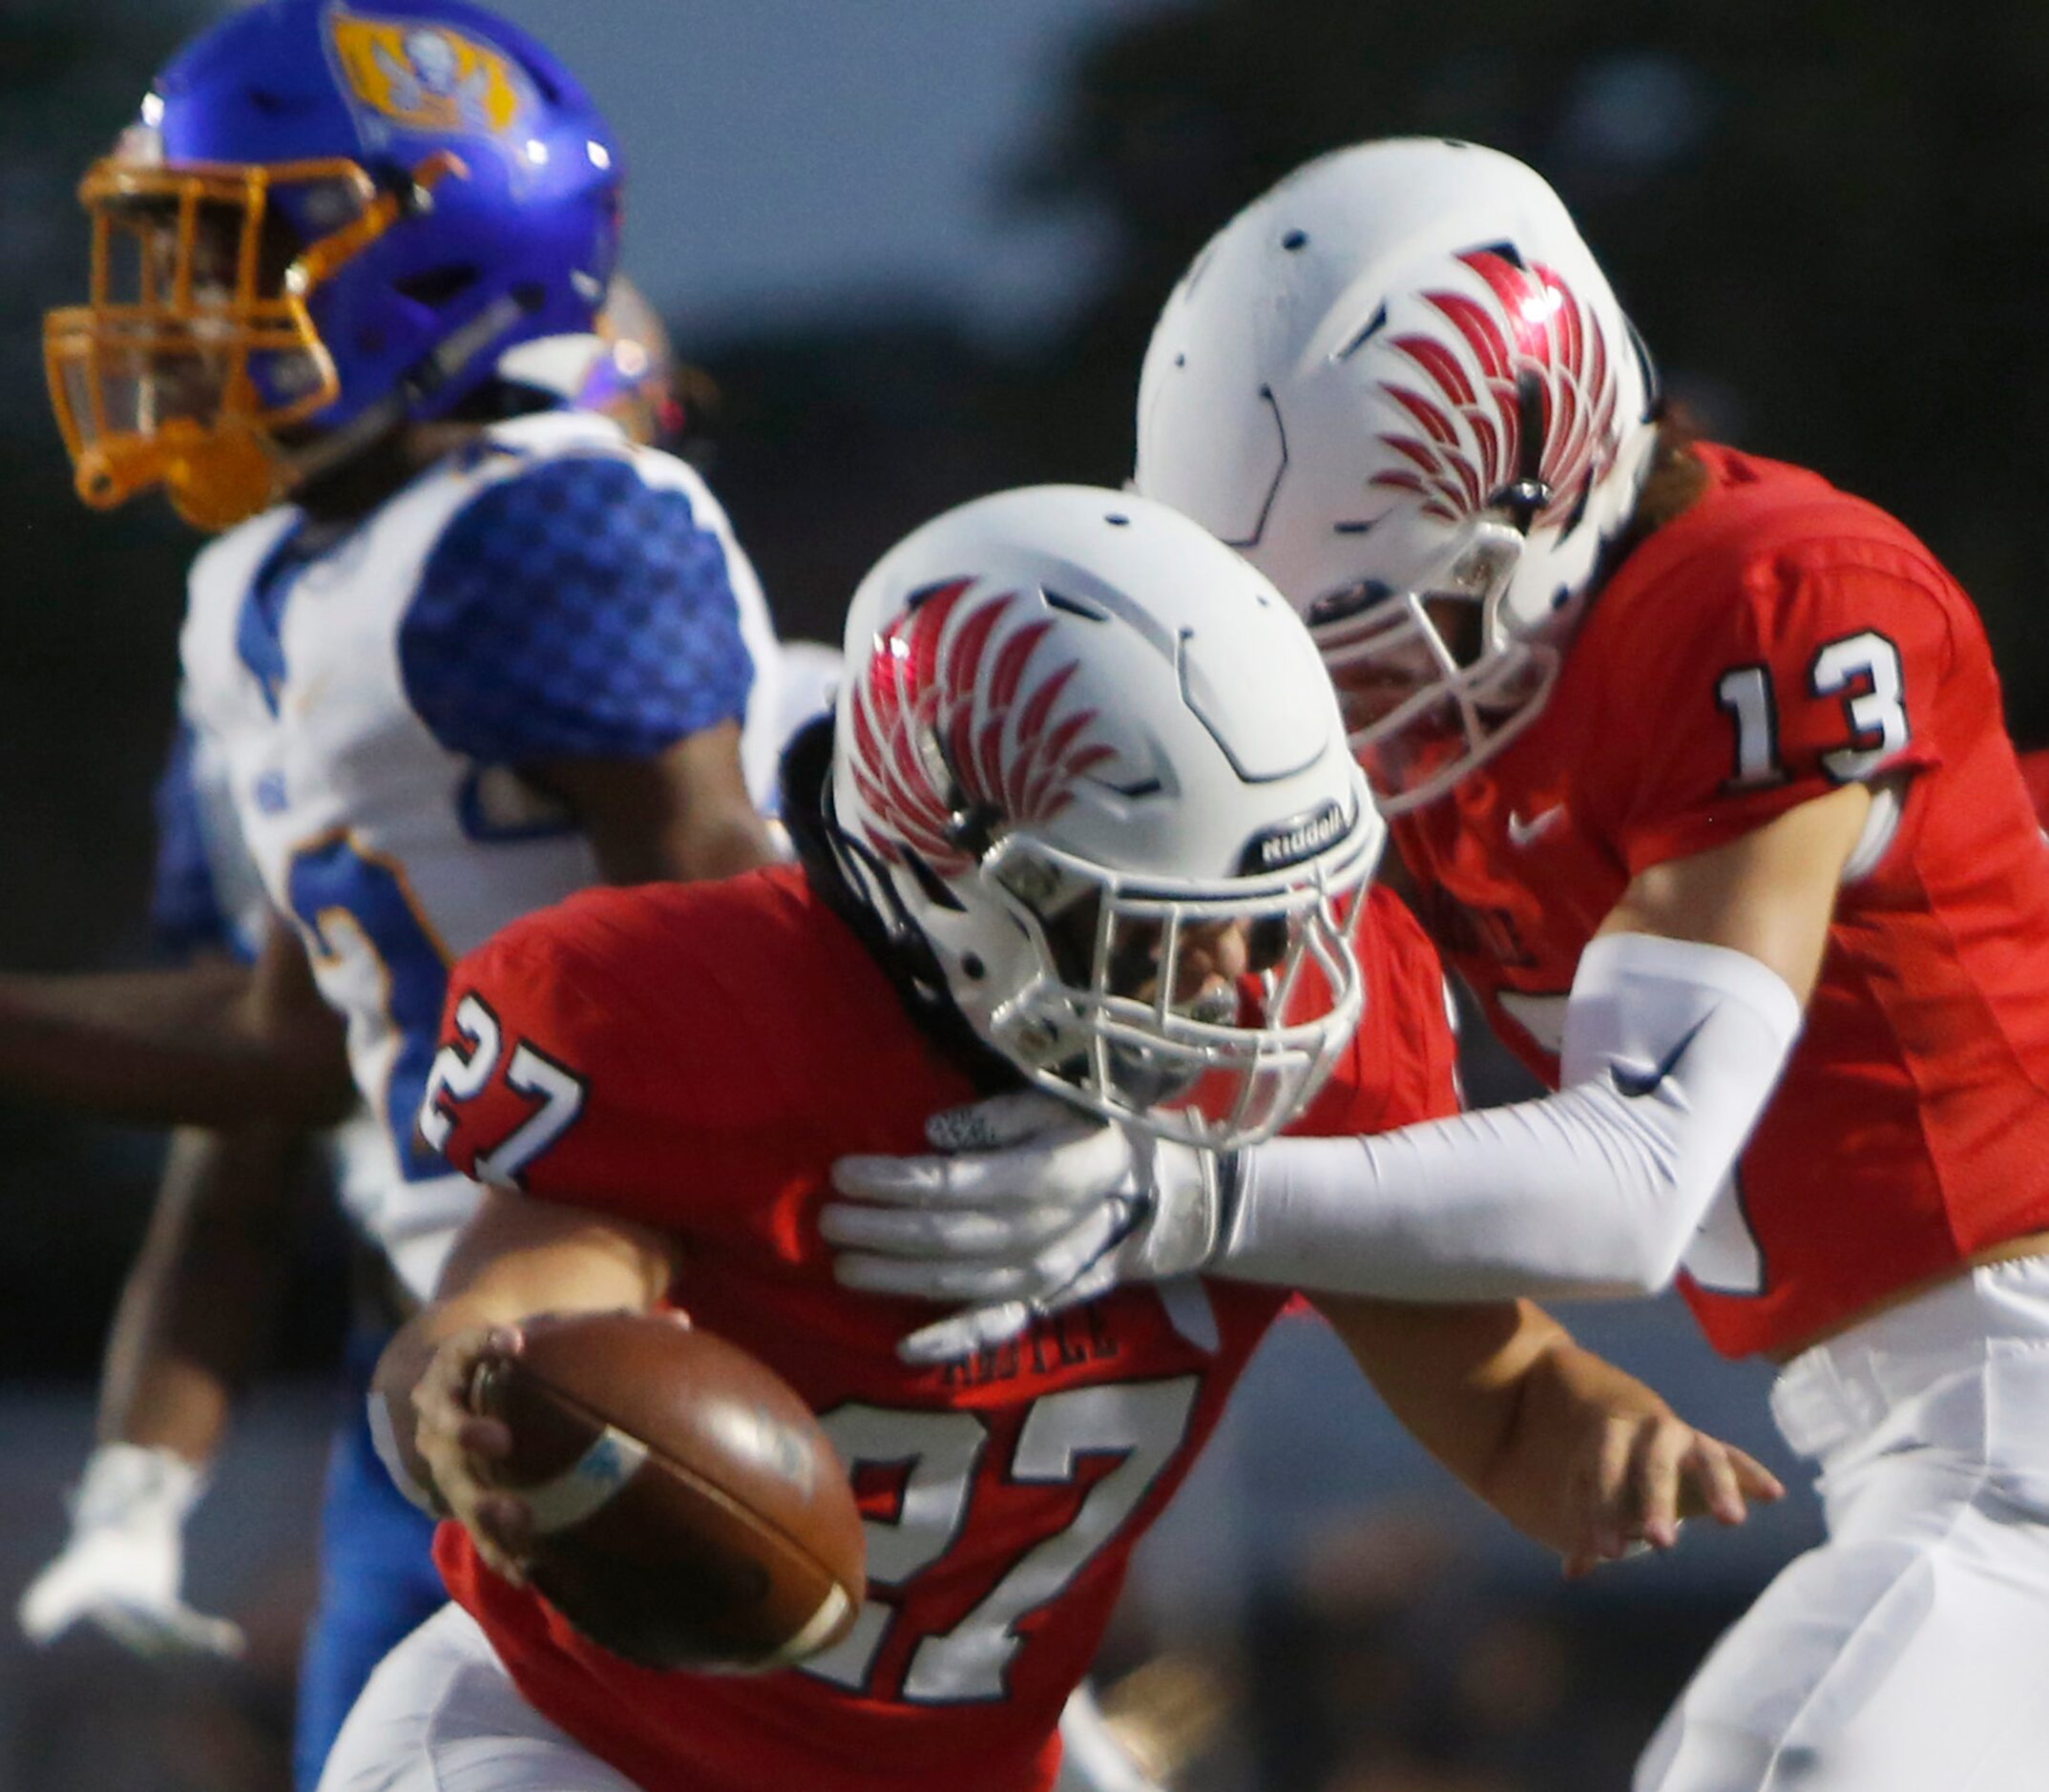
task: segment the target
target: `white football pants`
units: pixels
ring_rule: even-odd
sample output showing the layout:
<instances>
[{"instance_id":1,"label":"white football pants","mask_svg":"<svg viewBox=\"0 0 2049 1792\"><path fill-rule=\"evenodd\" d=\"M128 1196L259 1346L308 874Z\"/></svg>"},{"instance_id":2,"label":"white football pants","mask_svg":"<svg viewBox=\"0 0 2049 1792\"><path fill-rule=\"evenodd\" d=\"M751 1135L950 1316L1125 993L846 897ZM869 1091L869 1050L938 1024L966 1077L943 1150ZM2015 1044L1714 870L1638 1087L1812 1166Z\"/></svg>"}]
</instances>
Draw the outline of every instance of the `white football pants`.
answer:
<instances>
[{"instance_id":1,"label":"white football pants","mask_svg":"<svg viewBox=\"0 0 2049 1792\"><path fill-rule=\"evenodd\" d=\"M1634 1792L2040 1792L2049 1785L2049 1259L2031 1259L1976 1270L1801 1354L1773 1386L1773 1414L1790 1448L1818 1464L1829 1539L1789 1564L1711 1652L1653 1740L1635 1774Z\"/></svg>"},{"instance_id":2,"label":"white football pants","mask_svg":"<svg viewBox=\"0 0 2049 1792\"><path fill-rule=\"evenodd\" d=\"M395 1648L374 1673L340 1733L319 1782L319 1792L638 1792L633 1782L598 1759L534 1709L519 1693L474 1618L450 1603Z\"/></svg>"},{"instance_id":3,"label":"white football pants","mask_svg":"<svg viewBox=\"0 0 2049 1792\"><path fill-rule=\"evenodd\" d=\"M534 1709L517 1690L481 1629L466 1611L450 1603L387 1655L367 1683L329 1755L317 1792L637 1792L635 1785ZM1071 1753L1056 1792L1156 1792L1118 1746L1085 1687L1077 1690L1062 1726Z\"/></svg>"}]
</instances>

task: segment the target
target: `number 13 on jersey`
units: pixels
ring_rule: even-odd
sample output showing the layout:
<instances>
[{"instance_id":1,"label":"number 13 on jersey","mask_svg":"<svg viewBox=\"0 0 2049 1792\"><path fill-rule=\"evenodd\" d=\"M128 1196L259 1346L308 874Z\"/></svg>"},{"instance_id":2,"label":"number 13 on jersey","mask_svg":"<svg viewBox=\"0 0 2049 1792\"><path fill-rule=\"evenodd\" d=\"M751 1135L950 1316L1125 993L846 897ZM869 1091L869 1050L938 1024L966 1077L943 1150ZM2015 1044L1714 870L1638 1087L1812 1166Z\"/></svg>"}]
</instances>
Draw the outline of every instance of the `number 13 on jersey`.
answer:
<instances>
[{"instance_id":1,"label":"number 13 on jersey","mask_svg":"<svg viewBox=\"0 0 2049 1792\"><path fill-rule=\"evenodd\" d=\"M1843 743L1814 755L1822 771L1833 783L1848 783L1869 777L1908 744L1912 737L1906 707L1901 656L1892 639L1874 630L1868 630L1825 643L1813 654L1807 675L1808 695L1815 698L1838 698L1847 726ZM1782 747L1779 700L1771 666L1754 662L1725 671L1716 686L1716 700L1732 721L1735 736L1733 767L1726 787L1731 791L1764 789L1786 782L1790 775Z\"/></svg>"}]
</instances>

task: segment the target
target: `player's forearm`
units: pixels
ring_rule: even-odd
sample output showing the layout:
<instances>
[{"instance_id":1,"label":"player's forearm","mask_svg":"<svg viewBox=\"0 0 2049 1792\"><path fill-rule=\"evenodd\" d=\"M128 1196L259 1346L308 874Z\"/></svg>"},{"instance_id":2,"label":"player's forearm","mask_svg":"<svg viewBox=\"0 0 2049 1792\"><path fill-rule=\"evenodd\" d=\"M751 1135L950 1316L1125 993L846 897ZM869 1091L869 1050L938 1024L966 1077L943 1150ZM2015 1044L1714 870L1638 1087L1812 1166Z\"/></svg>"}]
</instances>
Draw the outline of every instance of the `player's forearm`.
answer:
<instances>
[{"instance_id":1,"label":"player's forearm","mask_svg":"<svg viewBox=\"0 0 2049 1792\"><path fill-rule=\"evenodd\" d=\"M1516 1379L1492 1458L1474 1474L1461 1478L1483 1499L1526 1536L1570 1558L1583 1541L1591 1484L1590 1463L1605 1436L1636 1422L1672 1417L1670 1407L1653 1390L1604 1359L1576 1344L1561 1330Z\"/></svg>"},{"instance_id":2,"label":"player's forearm","mask_svg":"<svg viewBox=\"0 0 2049 1792\"><path fill-rule=\"evenodd\" d=\"M1586 1551L1591 1525L1620 1520L1619 1491L1602 1486L1601 1453L1633 1441L1646 1421L1671 1417L1665 1404L1647 1387L1576 1344L1558 1322L1527 1302L1440 1306L1326 1298L1317 1302L1391 1412L1450 1472L1529 1538L1573 1562Z\"/></svg>"},{"instance_id":3,"label":"player's forearm","mask_svg":"<svg viewBox=\"0 0 2049 1792\"><path fill-rule=\"evenodd\" d=\"M650 760L555 761L531 768L536 781L566 799L575 810L606 882L620 886L664 881L687 882L719 879L774 863L779 855L767 826L753 805L742 769L739 724L727 721L690 735Z\"/></svg>"},{"instance_id":4,"label":"player's forearm","mask_svg":"<svg viewBox=\"0 0 2049 1792\"><path fill-rule=\"evenodd\" d=\"M339 1028L328 1023L282 1028L268 1024L254 1004L252 973L238 966L208 964L168 970L43 976L0 973L0 1083L16 1094L74 1106L136 1123L232 1126L266 1119L304 1125L329 1125L346 1113L354 1097Z\"/></svg>"},{"instance_id":5,"label":"player's forearm","mask_svg":"<svg viewBox=\"0 0 2049 1792\"><path fill-rule=\"evenodd\" d=\"M778 855L765 823L742 792L737 799L701 802L694 810L672 810L634 827L620 827L615 816L604 824L590 823L589 830L601 873L609 884L625 886L642 883L711 881L776 863Z\"/></svg>"},{"instance_id":6,"label":"player's forearm","mask_svg":"<svg viewBox=\"0 0 2049 1792\"><path fill-rule=\"evenodd\" d=\"M781 855L762 817L750 807L734 807L689 829L671 849L671 865L688 868L690 879L717 879L736 875L777 863Z\"/></svg>"},{"instance_id":7,"label":"player's forearm","mask_svg":"<svg viewBox=\"0 0 2049 1792\"><path fill-rule=\"evenodd\" d=\"M1628 1299L1664 1286L1715 1188L1704 1176L1679 1183L1653 1145L1603 1115L1582 1125L1600 1098L1569 1092L1564 1095L1475 1113L1366 1139L1284 1139L1260 1149L1248 1172L1223 1253L1208 1273L1318 1290L1406 1300L1458 1302L1516 1298Z\"/></svg>"},{"instance_id":8,"label":"player's forearm","mask_svg":"<svg viewBox=\"0 0 2049 1792\"><path fill-rule=\"evenodd\" d=\"M1527 1302L1435 1305L1326 1296L1315 1302L1393 1416L1453 1475L1486 1499L1498 1466L1511 1451L1529 1373L1547 1352L1570 1339L1557 1321Z\"/></svg>"},{"instance_id":9,"label":"player's forearm","mask_svg":"<svg viewBox=\"0 0 2049 1792\"><path fill-rule=\"evenodd\" d=\"M148 1234L122 1293L107 1347L100 1404L99 1439L170 1450L198 1467L211 1461L225 1434L233 1403L256 1368L268 1341L296 1240L303 1140L290 1130L257 1126L229 1133L181 1131L174 1136Z\"/></svg>"},{"instance_id":10,"label":"player's forearm","mask_svg":"<svg viewBox=\"0 0 2049 1792\"><path fill-rule=\"evenodd\" d=\"M502 1188L491 1188L453 1249L435 1298L400 1326L380 1360L372 1380L370 1421L381 1453L398 1484L413 1497L432 1482L416 1444L414 1395L445 1343L552 1313L653 1309L670 1288L680 1258L681 1242L672 1235L556 1202L537 1200Z\"/></svg>"},{"instance_id":11,"label":"player's forearm","mask_svg":"<svg viewBox=\"0 0 2049 1792\"><path fill-rule=\"evenodd\" d=\"M1785 981L1746 955L1712 946L1622 934L1599 941L1584 956L1567 1016L1566 1088L1555 1095L1353 1139L1279 1139L1249 1153L1235 1211L1212 1272L1319 1290L1432 1301L1546 1297L1625 1297L1656 1291L1670 1280L1768 1098L1799 1030L1800 1009Z\"/></svg>"}]
</instances>

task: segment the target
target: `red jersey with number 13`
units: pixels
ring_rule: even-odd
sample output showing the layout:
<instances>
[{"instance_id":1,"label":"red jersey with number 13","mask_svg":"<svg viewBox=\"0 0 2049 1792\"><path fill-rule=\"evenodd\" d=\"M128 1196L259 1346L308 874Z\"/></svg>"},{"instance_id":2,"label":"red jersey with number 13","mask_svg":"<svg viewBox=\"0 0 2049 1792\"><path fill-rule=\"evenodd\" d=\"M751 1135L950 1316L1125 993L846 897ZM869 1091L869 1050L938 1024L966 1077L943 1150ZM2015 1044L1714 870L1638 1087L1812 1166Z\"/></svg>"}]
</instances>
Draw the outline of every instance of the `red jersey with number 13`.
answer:
<instances>
[{"instance_id":1,"label":"red jersey with number 13","mask_svg":"<svg viewBox=\"0 0 2049 1792\"><path fill-rule=\"evenodd\" d=\"M976 1093L912 1024L879 968L794 867L707 885L591 892L512 927L455 970L447 1038L467 1065L436 1099L458 1168L687 1236L690 1266L672 1295L700 1323L752 1349L806 1397L853 1469L868 1530L869 1599L849 1637L802 1669L757 1677L654 1674L619 1661L576 1634L539 1597L487 1572L460 1527L443 1527L437 1553L452 1594L479 1621L529 1701L649 1792L1040 1792L1055 1777L1059 1711L1093 1657L1137 1538L1186 1471L1286 1290L1193 1281L1119 1291L966 1363L912 1369L895 1357L896 1342L934 1309L849 1293L836 1284L814 1221L838 1156L920 1151L926 1117ZM1331 1080L1296 1129L1333 1135L1378 1130L1454 1110L1453 1052L1437 957L1399 902L1375 890L1359 940L1367 1015Z\"/></svg>"},{"instance_id":2,"label":"red jersey with number 13","mask_svg":"<svg viewBox=\"0 0 2049 1792\"><path fill-rule=\"evenodd\" d=\"M1724 1353L1783 1352L1984 1247L2049 1225L2049 863L2007 735L1988 642L1973 605L1922 544L1891 516L1797 469L1703 444L1706 495L1626 556L1579 630L1543 715L1497 758L1393 826L1427 924L1507 1041L1541 1077L1556 1082L1564 1002L1581 952L1630 880L1650 865L1715 848L1850 781L1903 780L1904 808L1889 839L1871 834L1841 891L1819 983L1783 1082L1686 1260L1683 1285L1708 1337Z\"/></svg>"}]
</instances>

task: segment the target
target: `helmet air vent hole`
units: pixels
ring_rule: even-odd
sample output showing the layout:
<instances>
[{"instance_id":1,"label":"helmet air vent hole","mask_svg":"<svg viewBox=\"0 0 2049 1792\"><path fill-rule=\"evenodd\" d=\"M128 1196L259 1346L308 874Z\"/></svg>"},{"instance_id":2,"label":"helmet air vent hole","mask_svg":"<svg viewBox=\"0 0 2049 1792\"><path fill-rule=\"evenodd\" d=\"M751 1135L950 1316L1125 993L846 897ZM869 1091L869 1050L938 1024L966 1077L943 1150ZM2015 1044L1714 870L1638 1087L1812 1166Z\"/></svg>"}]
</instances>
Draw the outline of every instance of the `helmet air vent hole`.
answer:
<instances>
[{"instance_id":1,"label":"helmet air vent hole","mask_svg":"<svg viewBox=\"0 0 2049 1792\"><path fill-rule=\"evenodd\" d=\"M518 64L520 69L533 84L551 106L561 106L564 98L563 91L553 68L531 57L520 57Z\"/></svg>"},{"instance_id":2,"label":"helmet air vent hole","mask_svg":"<svg viewBox=\"0 0 2049 1792\"><path fill-rule=\"evenodd\" d=\"M980 981L986 974L986 966L978 954L971 951L963 955L961 967L964 975L973 980Z\"/></svg>"},{"instance_id":3,"label":"helmet air vent hole","mask_svg":"<svg viewBox=\"0 0 2049 1792\"><path fill-rule=\"evenodd\" d=\"M1307 246L1309 240L1307 233L1299 229L1289 230L1283 238L1281 245L1284 250L1291 253L1296 252Z\"/></svg>"},{"instance_id":4,"label":"helmet air vent hole","mask_svg":"<svg viewBox=\"0 0 2049 1792\"><path fill-rule=\"evenodd\" d=\"M1111 619L1109 613L1092 602L1071 596L1043 586L1040 594L1048 607L1097 623L1108 623ZM1129 520L1117 515L1105 519L1114 525L1124 526Z\"/></svg>"},{"instance_id":5,"label":"helmet air vent hole","mask_svg":"<svg viewBox=\"0 0 2049 1792\"><path fill-rule=\"evenodd\" d=\"M907 847L899 847L901 859L928 901L935 906L953 911L961 911L965 906L935 872L922 855Z\"/></svg>"},{"instance_id":6,"label":"helmet air vent hole","mask_svg":"<svg viewBox=\"0 0 2049 1792\"><path fill-rule=\"evenodd\" d=\"M1338 352L1336 359L1340 361L1349 360L1387 323L1387 305L1382 302L1358 333L1349 340Z\"/></svg>"},{"instance_id":7,"label":"helmet air vent hole","mask_svg":"<svg viewBox=\"0 0 2049 1792\"><path fill-rule=\"evenodd\" d=\"M404 297L431 308L438 308L450 302L477 282L480 273L474 265L453 264L414 275L394 282L395 287Z\"/></svg>"}]
</instances>

